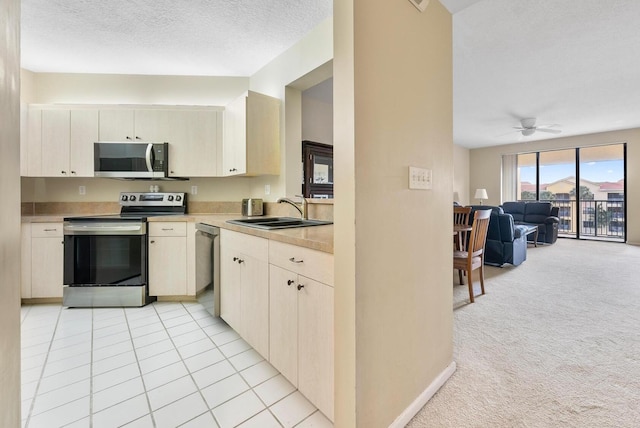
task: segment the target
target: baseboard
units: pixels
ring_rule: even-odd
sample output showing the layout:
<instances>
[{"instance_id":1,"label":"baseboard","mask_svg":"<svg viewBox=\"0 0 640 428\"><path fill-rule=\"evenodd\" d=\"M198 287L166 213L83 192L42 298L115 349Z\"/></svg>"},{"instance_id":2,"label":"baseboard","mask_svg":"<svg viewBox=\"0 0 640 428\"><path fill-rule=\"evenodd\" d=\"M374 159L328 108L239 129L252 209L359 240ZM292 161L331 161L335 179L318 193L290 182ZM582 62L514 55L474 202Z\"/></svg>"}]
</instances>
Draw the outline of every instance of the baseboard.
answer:
<instances>
[{"instance_id":1,"label":"baseboard","mask_svg":"<svg viewBox=\"0 0 640 428\"><path fill-rule=\"evenodd\" d=\"M412 419L444 384L456 370L456 363L452 361L434 380L395 420L389 427L392 428L404 428Z\"/></svg>"}]
</instances>

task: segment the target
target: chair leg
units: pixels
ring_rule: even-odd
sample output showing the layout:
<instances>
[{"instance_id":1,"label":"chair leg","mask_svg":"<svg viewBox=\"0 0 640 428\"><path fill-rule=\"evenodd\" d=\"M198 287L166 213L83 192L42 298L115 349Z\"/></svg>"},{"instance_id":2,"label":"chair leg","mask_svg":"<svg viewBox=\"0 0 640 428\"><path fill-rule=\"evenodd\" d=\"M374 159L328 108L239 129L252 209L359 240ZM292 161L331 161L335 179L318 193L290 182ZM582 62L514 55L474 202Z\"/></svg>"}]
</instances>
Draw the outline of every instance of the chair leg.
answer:
<instances>
[{"instance_id":1,"label":"chair leg","mask_svg":"<svg viewBox=\"0 0 640 428\"><path fill-rule=\"evenodd\" d=\"M474 303L474 295L473 286L472 271L469 271L468 274L468 287L469 291L470 303Z\"/></svg>"},{"instance_id":2,"label":"chair leg","mask_svg":"<svg viewBox=\"0 0 640 428\"><path fill-rule=\"evenodd\" d=\"M458 271L459 277L459 283L460 285L464 285L462 270L459 269Z\"/></svg>"},{"instance_id":3,"label":"chair leg","mask_svg":"<svg viewBox=\"0 0 640 428\"><path fill-rule=\"evenodd\" d=\"M485 293L484 280L484 273L483 262L480 266L479 271L481 288L481 292L484 296Z\"/></svg>"}]
</instances>

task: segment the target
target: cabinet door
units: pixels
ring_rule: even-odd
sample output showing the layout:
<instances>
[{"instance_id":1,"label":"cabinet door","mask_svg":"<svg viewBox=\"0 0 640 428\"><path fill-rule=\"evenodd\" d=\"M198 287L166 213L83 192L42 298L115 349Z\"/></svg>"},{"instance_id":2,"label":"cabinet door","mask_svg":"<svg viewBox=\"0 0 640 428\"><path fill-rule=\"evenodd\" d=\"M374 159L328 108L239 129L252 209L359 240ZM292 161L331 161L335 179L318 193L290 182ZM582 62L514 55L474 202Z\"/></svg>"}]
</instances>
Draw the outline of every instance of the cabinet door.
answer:
<instances>
[{"instance_id":1,"label":"cabinet door","mask_svg":"<svg viewBox=\"0 0 640 428\"><path fill-rule=\"evenodd\" d=\"M227 105L224 112L224 127L223 148L222 153L223 159L222 164L223 170L221 175L228 176L242 174L246 173L246 121L247 95L246 93L241 96Z\"/></svg>"},{"instance_id":2,"label":"cabinet door","mask_svg":"<svg viewBox=\"0 0 640 428\"><path fill-rule=\"evenodd\" d=\"M175 176L204 177L218 176L218 165L220 161L220 146L219 137L221 133L221 111L175 111L172 120L174 126L168 140L170 144L169 163L169 174Z\"/></svg>"},{"instance_id":3,"label":"cabinet door","mask_svg":"<svg viewBox=\"0 0 640 428\"><path fill-rule=\"evenodd\" d=\"M177 236L150 236L149 241L149 294L153 296L183 296L187 294L187 277L186 238Z\"/></svg>"},{"instance_id":4,"label":"cabinet door","mask_svg":"<svg viewBox=\"0 0 640 428\"><path fill-rule=\"evenodd\" d=\"M298 381L298 372L297 368L298 358L298 309L297 282L298 276L294 273L273 265L269 265L270 273L269 287L270 311L269 332L270 336L269 359L270 363L277 369L295 386Z\"/></svg>"},{"instance_id":5,"label":"cabinet door","mask_svg":"<svg viewBox=\"0 0 640 428\"><path fill-rule=\"evenodd\" d=\"M268 262L264 260L260 260L242 253L240 257L242 261L240 264L241 276L241 323L242 327L240 333L250 345L264 357L269 358L269 269Z\"/></svg>"},{"instance_id":6,"label":"cabinet door","mask_svg":"<svg viewBox=\"0 0 640 428\"><path fill-rule=\"evenodd\" d=\"M221 317L237 332L241 333L241 296L240 291L241 287L240 276L240 267L238 261L238 250L232 247L225 230L221 230L220 243L220 282L221 292L220 303Z\"/></svg>"},{"instance_id":7,"label":"cabinet door","mask_svg":"<svg viewBox=\"0 0 640 428\"><path fill-rule=\"evenodd\" d=\"M31 224L23 223L21 226L21 298L31 298L31 280L32 270L31 264L32 248L31 250L32 243L31 228Z\"/></svg>"},{"instance_id":8,"label":"cabinet door","mask_svg":"<svg viewBox=\"0 0 640 428\"><path fill-rule=\"evenodd\" d=\"M249 90L246 107L246 137L244 158L245 162L245 172L249 175L280 175L280 103L278 99L254 92Z\"/></svg>"},{"instance_id":9,"label":"cabinet door","mask_svg":"<svg viewBox=\"0 0 640 428\"><path fill-rule=\"evenodd\" d=\"M21 147L21 150L25 150L27 166L26 167L26 176L37 177L42 175L42 110L37 107L29 107L27 111L26 122L26 131L27 133L24 140L25 148Z\"/></svg>"},{"instance_id":10,"label":"cabinet door","mask_svg":"<svg viewBox=\"0 0 640 428\"><path fill-rule=\"evenodd\" d=\"M299 276L299 283L304 286L298 293L298 336L299 340L298 353L298 389L330 419L333 420L334 372L334 334L333 305L334 299L333 288L324 284Z\"/></svg>"},{"instance_id":11,"label":"cabinet door","mask_svg":"<svg viewBox=\"0 0 640 428\"><path fill-rule=\"evenodd\" d=\"M93 143L98 141L98 110L71 110L70 115L70 146L69 155L70 175L80 177L94 177Z\"/></svg>"},{"instance_id":12,"label":"cabinet door","mask_svg":"<svg viewBox=\"0 0 640 428\"><path fill-rule=\"evenodd\" d=\"M32 238L31 255L31 265L32 269L31 282L31 298L45 298L62 297L63 291L63 238L56 236L54 237L44 237Z\"/></svg>"},{"instance_id":13,"label":"cabinet door","mask_svg":"<svg viewBox=\"0 0 640 428\"><path fill-rule=\"evenodd\" d=\"M120 141L135 140L134 123L134 111L126 109L109 109L107 110L99 110L99 141Z\"/></svg>"},{"instance_id":14,"label":"cabinet door","mask_svg":"<svg viewBox=\"0 0 640 428\"><path fill-rule=\"evenodd\" d=\"M42 176L49 177L65 177L70 175L69 162L70 126L70 111L62 109L42 110Z\"/></svg>"}]
</instances>

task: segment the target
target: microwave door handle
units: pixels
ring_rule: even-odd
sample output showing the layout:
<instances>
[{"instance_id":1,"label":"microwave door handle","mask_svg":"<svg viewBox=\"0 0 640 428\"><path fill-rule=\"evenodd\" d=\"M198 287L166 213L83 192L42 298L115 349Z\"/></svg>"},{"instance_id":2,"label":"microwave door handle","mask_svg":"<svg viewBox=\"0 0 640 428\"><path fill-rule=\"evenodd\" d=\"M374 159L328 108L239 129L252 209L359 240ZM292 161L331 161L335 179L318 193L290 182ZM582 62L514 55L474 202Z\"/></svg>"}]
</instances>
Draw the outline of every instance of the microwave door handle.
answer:
<instances>
[{"instance_id":1,"label":"microwave door handle","mask_svg":"<svg viewBox=\"0 0 640 428\"><path fill-rule=\"evenodd\" d=\"M153 160L153 143L152 145L151 143L147 145L145 158L146 160L146 164L149 172L153 172L153 168L152 164Z\"/></svg>"}]
</instances>

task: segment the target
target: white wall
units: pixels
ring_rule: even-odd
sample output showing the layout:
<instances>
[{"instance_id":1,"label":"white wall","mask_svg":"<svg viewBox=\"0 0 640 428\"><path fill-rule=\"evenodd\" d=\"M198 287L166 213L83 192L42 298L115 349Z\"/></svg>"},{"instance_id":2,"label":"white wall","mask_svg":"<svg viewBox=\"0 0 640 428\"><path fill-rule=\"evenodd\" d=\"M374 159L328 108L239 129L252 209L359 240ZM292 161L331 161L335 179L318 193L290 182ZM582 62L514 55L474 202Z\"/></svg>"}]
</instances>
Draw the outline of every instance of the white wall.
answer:
<instances>
[{"instance_id":1,"label":"white wall","mask_svg":"<svg viewBox=\"0 0 640 428\"><path fill-rule=\"evenodd\" d=\"M500 201L501 187L502 154L515 154L525 152L540 151L621 143L627 142L627 220L627 235L628 243L640 245L640 223L632 220L640 216L640 194L636 191L640 185L640 169L636 166L640 165L640 129L625 130L585 135L551 139L523 144L513 144L470 150L470 178L471 187L470 192L474 192L475 186L486 188L489 196L488 205L498 205L505 201Z\"/></svg>"},{"instance_id":2,"label":"white wall","mask_svg":"<svg viewBox=\"0 0 640 428\"><path fill-rule=\"evenodd\" d=\"M469 149L454 144L453 157L453 181L454 201L459 203L462 205L469 205L470 186L469 179L469 170L470 162L469 164L470 153Z\"/></svg>"},{"instance_id":3,"label":"white wall","mask_svg":"<svg viewBox=\"0 0 640 428\"><path fill-rule=\"evenodd\" d=\"M333 103L329 103L313 97L305 96L303 91L302 102L302 140L307 140L326 144L333 145Z\"/></svg>"},{"instance_id":4,"label":"white wall","mask_svg":"<svg viewBox=\"0 0 640 428\"><path fill-rule=\"evenodd\" d=\"M288 129L290 125L300 127L300 121L289 125L286 120L290 113L297 117L299 113L288 112L287 99L285 88L303 76L331 61L333 57L333 18L328 18L316 27L297 43L252 76L250 80L250 89L278 98L282 101L282 112L281 117L285 119L281 123L281 165L287 166L278 177L256 177L252 184L253 188L252 197L263 198L270 198L264 194L264 187L267 183L271 188L271 197L274 201L279 196L292 196L301 192L301 148L300 131ZM298 135L297 139L292 141L285 138ZM296 164L296 168L289 168Z\"/></svg>"},{"instance_id":5,"label":"white wall","mask_svg":"<svg viewBox=\"0 0 640 428\"><path fill-rule=\"evenodd\" d=\"M378 0L363 2L352 0L334 3L335 46L334 53L334 145L335 179L334 236L336 312L336 427L389 427L441 375L453 367L451 253L451 232L453 175L451 14L437 1L431 1L423 14L409 2ZM423 191L408 190L408 166L419 166L433 170L433 190ZM411 411L420 410L421 403Z\"/></svg>"},{"instance_id":6,"label":"white wall","mask_svg":"<svg viewBox=\"0 0 640 428\"><path fill-rule=\"evenodd\" d=\"M0 4L0 104L0 195L2 202L0 206L0 427L21 427L20 374L20 210L19 173L20 91L20 25L20 0L3 0Z\"/></svg>"}]
</instances>

